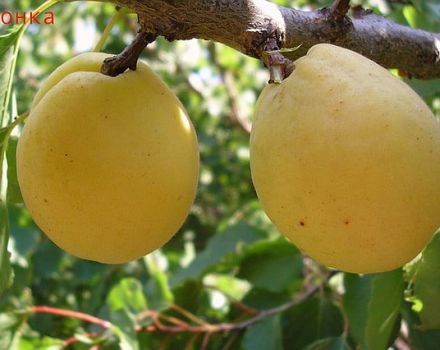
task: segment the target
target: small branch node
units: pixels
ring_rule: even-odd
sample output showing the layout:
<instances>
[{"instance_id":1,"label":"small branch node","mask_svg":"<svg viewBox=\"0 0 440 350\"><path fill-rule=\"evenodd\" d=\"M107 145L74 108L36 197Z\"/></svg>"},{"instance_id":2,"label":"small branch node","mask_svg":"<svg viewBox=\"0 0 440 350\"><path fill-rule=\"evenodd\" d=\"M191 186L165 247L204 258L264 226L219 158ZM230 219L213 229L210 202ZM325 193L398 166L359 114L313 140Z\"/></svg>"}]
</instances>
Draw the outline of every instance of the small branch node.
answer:
<instances>
[{"instance_id":1,"label":"small branch node","mask_svg":"<svg viewBox=\"0 0 440 350\"><path fill-rule=\"evenodd\" d=\"M269 83L279 83L286 78L293 72L294 68L294 63L283 55L280 51L279 44L275 38L268 38L266 42L263 46L263 50L261 53L261 59L266 66L268 67L270 75Z\"/></svg>"},{"instance_id":2,"label":"small branch node","mask_svg":"<svg viewBox=\"0 0 440 350\"><path fill-rule=\"evenodd\" d=\"M345 18L350 8L350 0L335 0L330 10L331 13L333 18L337 21L343 21Z\"/></svg>"},{"instance_id":3,"label":"small branch node","mask_svg":"<svg viewBox=\"0 0 440 350\"><path fill-rule=\"evenodd\" d=\"M353 18L358 19L373 14L373 11L369 9L364 9L361 5L357 5L352 8L352 12Z\"/></svg>"},{"instance_id":4,"label":"small branch node","mask_svg":"<svg viewBox=\"0 0 440 350\"><path fill-rule=\"evenodd\" d=\"M141 29L138 32L133 41L119 54L105 59L103 64L101 68L101 73L110 76L114 77L123 73L128 69L132 70L136 70L138 60L140 55L147 45L155 40L157 36L155 33L147 32Z\"/></svg>"}]
</instances>

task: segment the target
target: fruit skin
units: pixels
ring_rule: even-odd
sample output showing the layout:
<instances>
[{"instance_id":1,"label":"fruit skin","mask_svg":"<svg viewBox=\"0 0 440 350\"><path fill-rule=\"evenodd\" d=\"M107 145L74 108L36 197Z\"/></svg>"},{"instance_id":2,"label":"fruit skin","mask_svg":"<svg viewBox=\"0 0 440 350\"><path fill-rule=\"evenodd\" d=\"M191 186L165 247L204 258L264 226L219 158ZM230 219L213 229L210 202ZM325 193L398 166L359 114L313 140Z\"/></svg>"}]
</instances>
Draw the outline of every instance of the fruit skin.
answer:
<instances>
[{"instance_id":1,"label":"fruit skin","mask_svg":"<svg viewBox=\"0 0 440 350\"><path fill-rule=\"evenodd\" d=\"M196 134L183 106L165 84L143 63L139 62L137 70L126 72L114 78L100 74L99 69L106 55L99 53L87 53L76 57L59 67L45 82L36 96L27 122L20 137L17 149L17 167L18 179L25 203L36 223L58 246L79 257L105 263L123 263L140 257L165 244L182 225L194 200L198 180L199 156Z\"/></svg>"},{"instance_id":2,"label":"fruit skin","mask_svg":"<svg viewBox=\"0 0 440 350\"><path fill-rule=\"evenodd\" d=\"M440 125L424 102L406 85L377 64L354 52L328 44L319 44L309 50L308 54L295 62L296 71L279 85L272 84L265 88L259 98L250 141L250 158L253 183L264 209L277 228L305 253L323 264L348 272L369 273L392 270L411 260L419 253L440 225Z\"/></svg>"}]
</instances>

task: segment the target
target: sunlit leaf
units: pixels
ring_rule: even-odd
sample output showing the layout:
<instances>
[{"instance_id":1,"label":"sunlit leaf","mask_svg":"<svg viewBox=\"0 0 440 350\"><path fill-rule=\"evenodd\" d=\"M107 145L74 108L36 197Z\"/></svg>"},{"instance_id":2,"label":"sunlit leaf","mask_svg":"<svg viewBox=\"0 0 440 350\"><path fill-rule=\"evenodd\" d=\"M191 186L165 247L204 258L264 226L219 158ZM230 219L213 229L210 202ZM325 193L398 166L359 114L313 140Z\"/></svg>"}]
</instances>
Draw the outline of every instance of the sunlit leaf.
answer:
<instances>
[{"instance_id":1,"label":"sunlit leaf","mask_svg":"<svg viewBox=\"0 0 440 350\"><path fill-rule=\"evenodd\" d=\"M346 290L343 301L345 311L348 317L350 326L350 332L353 337L362 348L368 350L380 350L386 348L388 344L394 340L396 326L403 297L403 279L401 270L396 270L387 273L375 274L360 276L352 274L346 274L344 283Z\"/></svg>"},{"instance_id":2,"label":"sunlit leaf","mask_svg":"<svg viewBox=\"0 0 440 350\"><path fill-rule=\"evenodd\" d=\"M417 264L414 285L414 295L422 302L422 307L420 312L421 326L424 329L440 329L440 280L439 276L440 266L440 234L437 233L422 253L422 258Z\"/></svg>"},{"instance_id":3,"label":"sunlit leaf","mask_svg":"<svg viewBox=\"0 0 440 350\"><path fill-rule=\"evenodd\" d=\"M0 350L21 350L20 343L21 334L25 319L25 315L16 315L5 313L0 314Z\"/></svg>"},{"instance_id":4,"label":"sunlit leaf","mask_svg":"<svg viewBox=\"0 0 440 350\"><path fill-rule=\"evenodd\" d=\"M0 122L1 120L0 126L5 126L4 119L6 115L9 100L7 100L10 94L10 88L11 80L13 77L13 71L12 71L16 57L16 46L21 33L21 26L16 26L11 29L8 33L0 36Z\"/></svg>"},{"instance_id":5,"label":"sunlit leaf","mask_svg":"<svg viewBox=\"0 0 440 350\"><path fill-rule=\"evenodd\" d=\"M133 314L136 314L143 311L147 308L147 302L145 296L143 292L142 286L138 280L134 278L124 278L117 284L112 288L108 296L107 300L107 304L111 312L114 312L125 309Z\"/></svg>"},{"instance_id":6,"label":"sunlit leaf","mask_svg":"<svg viewBox=\"0 0 440 350\"><path fill-rule=\"evenodd\" d=\"M165 272L160 269L156 260L160 257L157 251L144 257L145 262L150 275L146 288L147 295L149 296L149 303L151 308L156 310L160 310L165 309L174 301L174 297L171 289L168 282L168 278Z\"/></svg>"},{"instance_id":7,"label":"sunlit leaf","mask_svg":"<svg viewBox=\"0 0 440 350\"><path fill-rule=\"evenodd\" d=\"M5 158L5 154L10 130L7 128L0 129L0 293L9 287L12 282L12 273L9 260L9 254L7 250L7 246L9 237L9 226L7 210L7 174L4 173L7 168ZM16 46L21 34L20 27L13 27L7 34L0 36L0 127L7 125L8 107L13 71L17 53Z\"/></svg>"}]
</instances>

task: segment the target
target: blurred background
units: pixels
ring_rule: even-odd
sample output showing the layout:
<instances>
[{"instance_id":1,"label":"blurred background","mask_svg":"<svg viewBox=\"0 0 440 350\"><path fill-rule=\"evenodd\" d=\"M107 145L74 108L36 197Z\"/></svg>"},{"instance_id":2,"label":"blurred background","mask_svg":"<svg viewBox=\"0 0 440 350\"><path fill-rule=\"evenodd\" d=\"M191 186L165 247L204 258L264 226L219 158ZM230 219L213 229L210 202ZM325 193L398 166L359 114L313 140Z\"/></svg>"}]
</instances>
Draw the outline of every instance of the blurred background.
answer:
<instances>
[{"instance_id":1,"label":"blurred background","mask_svg":"<svg viewBox=\"0 0 440 350\"><path fill-rule=\"evenodd\" d=\"M151 318L136 318L146 307L173 316L186 318L176 305L209 323L235 322L256 314L256 310L266 309L288 302L292 295L327 281L330 272L302 255L280 235L264 214L254 192L249 171L249 131L256 99L268 79L268 73L260 61L243 55L221 44L198 40L169 42L160 37L144 51L142 57L178 96L186 108L197 130L201 159L200 181L196 201L184 225L171 241L161 249L137 261L122 265L106 265L78 259L66 254L48 240L35 225L23 205L15 173L15 149L20 130L15 130L8 146L8 196L11 238L9 246L15 278L12 288L0 296L0 349L27 349L90 348L115 349L121 348L132 349L200 349L203 336L189 333L143 332L133 333L133 325L149 326ZM32 98L43 80L59 65L78 53L93 50L115 9L113 5L83 1L56 5L51 9L55 14L55 25L31 25L22 39L12 93L12 109L17 115L28 111ZM345 287L341 273L337 273L321 286L319 294L292 308L274 323L267 323L235 334L221 333L211 336L206 349L223 349L230 341L229 349L281 349L302 349L322 339L347 334L347 315L343 308L342 293ZM371 0L354 2L403 24L433 31L440 31L440 7L436 1ZM26 313L27 307L46 304L61 309L79 311L114 322L122 331L119 335L103 333L101 327L70 317L62 317L45 313ZM117 54L132 40L137 29L137 16L125 12L113 28L103 51ZM440 117L440 81L409 81L431 108ZM42 3L34 0L3 0L0 4L0 11L29 11ZM331 1L317 0L272 0L276 4L307 10L329 5ZM428 346L440 344L440 335L438 331L407 331L406 337L429 337ZM406 306L407 323L411 324L413 310ZM406 349L403 333L403 345L396 341L395 348ZM349 344L356 344L356 336L350 335ZM5 34L9 26L2 25L1 34Z\"/></svg>"}]
</instances>

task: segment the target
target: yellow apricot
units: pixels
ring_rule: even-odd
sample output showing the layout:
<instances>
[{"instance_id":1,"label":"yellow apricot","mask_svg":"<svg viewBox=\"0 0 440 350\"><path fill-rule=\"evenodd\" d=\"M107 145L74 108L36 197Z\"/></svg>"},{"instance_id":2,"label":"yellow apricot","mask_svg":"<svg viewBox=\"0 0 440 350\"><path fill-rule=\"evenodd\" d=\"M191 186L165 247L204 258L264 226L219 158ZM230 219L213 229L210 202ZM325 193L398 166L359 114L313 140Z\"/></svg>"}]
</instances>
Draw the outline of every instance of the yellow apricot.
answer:
<instances>
[{"instance_id":1,"label":"yellow apricot","mask_svg":"<svg viewBox=\"0 0 440 350\"><path fill-rule=\"evenodd\" d=\"M440 225L440 125L422 99L404 83L370 60L350 50L327 44L320 44L312 48L307 55L297 60L293 74L281 83L267 86L259 96L250 144L252 179L262 206L277 228L304 252L323 264L348 272L369 273L392 270L408 262L420 252Z\"/></svg>"},{"instance_id":2,"label":"yellow apricot","mask_svg":"<svg viewBox=\"0 0 440 350\"><path fill-rule=\"evenodd\" d=\"M101 64L108 55L100 53L85 53L70 60L55 70L41 87L34 100L28 120L22 132L17 149L17 174L25 204L36 223L56 245L76 256L105 263L123 263L140 257L162 246L178 231L188 214L195 196L198 178L199 158L196 134L184 108L177 98L146 64L139 61L137 71L128 71L114 78L99 73Z\"/></svg>"}]
</instances>

